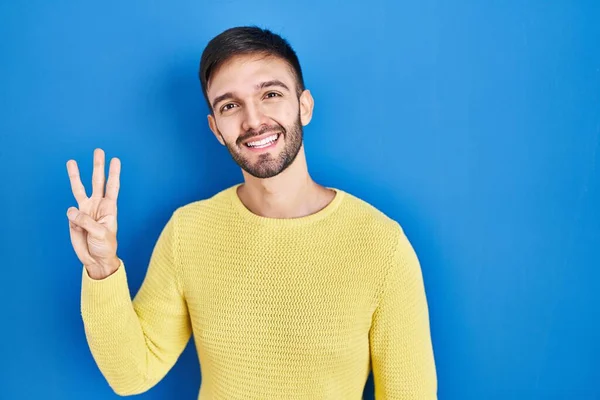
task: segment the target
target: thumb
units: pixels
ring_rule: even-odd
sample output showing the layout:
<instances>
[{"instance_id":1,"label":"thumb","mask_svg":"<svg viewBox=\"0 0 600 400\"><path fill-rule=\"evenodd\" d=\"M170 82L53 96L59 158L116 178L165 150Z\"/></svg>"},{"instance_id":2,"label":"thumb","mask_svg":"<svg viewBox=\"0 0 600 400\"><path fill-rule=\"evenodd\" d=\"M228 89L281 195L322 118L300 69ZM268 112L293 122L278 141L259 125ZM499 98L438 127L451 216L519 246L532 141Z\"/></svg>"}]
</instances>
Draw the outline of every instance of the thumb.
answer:
<instances>
[{"instance_id":1,"label":"thumb","mask_svg":"<svg viewBox=\"0 0 600 400\"><path fill-rule=\"evenodd\" d=\"M85 213L81 212L75 207L70 207L67 212L67 216L69 220L75 225L82 228L88 232L91 236L99 239L103 238L105 233L105 228L91 217Z\"/></svg>"}]
</instances>

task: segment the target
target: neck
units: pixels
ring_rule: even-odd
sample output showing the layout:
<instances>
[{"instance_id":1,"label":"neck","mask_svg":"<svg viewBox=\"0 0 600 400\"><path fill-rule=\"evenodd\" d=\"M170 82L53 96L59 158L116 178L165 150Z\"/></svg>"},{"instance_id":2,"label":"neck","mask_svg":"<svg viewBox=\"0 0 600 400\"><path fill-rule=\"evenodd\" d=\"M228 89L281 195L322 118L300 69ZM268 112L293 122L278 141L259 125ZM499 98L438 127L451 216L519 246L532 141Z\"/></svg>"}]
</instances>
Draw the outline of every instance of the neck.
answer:
<instances>
[{"instance_id":1,"label":"neck","mask_svg":"<svg viewBox=\"0 0 600 400\"><path fill-rule=\"evenodd\" d=\"M308 171L304 151L303 144L293 163L281 173L271 178L263 179L257 178L243 171L244 182L238 189L237 194L241 201L249 210L258 215L270 218L297 218L313 214L325 207L335 197L335 192L320 185L313 181Z\"/></svg>"}]
</instances>

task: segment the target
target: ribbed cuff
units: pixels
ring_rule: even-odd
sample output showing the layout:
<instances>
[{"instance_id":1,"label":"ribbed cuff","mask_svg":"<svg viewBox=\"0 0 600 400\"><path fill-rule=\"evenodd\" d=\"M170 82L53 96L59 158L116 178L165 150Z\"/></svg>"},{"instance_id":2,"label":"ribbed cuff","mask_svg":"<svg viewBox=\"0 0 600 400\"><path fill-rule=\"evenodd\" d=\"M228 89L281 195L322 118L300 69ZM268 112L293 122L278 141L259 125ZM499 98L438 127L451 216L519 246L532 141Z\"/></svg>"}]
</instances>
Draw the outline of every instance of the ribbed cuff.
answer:
<instances>
[{"instance_id":1,"label":"ribbed cuff","mask_svg":"<svg viewBox=\"0 0 600 400\"><path fill-rule=\"evenodd\" d=\"M83 267L82 276L81 301L81 313L89 315L104 314L113 312L131 302L131 296L129 290L123 261L120 258L120 263L119 267L114 273L103 279L95 280L90 277L85 267Z\"/></svg>"}]
</instances>

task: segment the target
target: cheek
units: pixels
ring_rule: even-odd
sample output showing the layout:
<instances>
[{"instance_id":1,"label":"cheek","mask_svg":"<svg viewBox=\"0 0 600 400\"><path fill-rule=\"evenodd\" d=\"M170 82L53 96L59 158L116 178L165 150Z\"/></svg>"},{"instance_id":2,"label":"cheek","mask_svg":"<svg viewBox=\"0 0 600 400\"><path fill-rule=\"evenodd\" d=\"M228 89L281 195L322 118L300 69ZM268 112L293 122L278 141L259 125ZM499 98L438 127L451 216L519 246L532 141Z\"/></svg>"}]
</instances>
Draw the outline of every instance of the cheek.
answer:
<instances>
[{"instance_id":1,"label":"cheek","mask_svg":"<svg viewBox=\"0 0 600 400\"><path fill-rule=\"evenodd\" d=\"M296 120L298 114L298 110L297 106L292 103L280 103L273 107L269 116L274 120L283 125L288 126Z\"/></svg>"},{"instance_id":2,"label":"cheek","mask_svg":"<svg viewBox=\"0 0 600 400\"><path fill-rule=\"evenodd\" d=\"M218 119L216 123L218 129L220 133L224 138L228 142L234 142L239 135L240 129L240 123L239 119L234 116L225 118Z\"/></svg>"}]
</instances>

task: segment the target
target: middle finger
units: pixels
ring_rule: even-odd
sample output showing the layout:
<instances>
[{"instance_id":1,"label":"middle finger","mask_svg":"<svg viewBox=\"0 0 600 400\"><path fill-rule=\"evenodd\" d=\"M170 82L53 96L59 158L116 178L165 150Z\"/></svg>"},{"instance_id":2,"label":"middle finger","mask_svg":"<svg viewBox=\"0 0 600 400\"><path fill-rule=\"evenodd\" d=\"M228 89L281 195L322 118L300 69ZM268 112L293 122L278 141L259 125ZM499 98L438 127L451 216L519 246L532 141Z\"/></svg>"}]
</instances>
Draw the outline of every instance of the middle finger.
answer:
<instances>
[{"instance_id":1,"label":"middle finger","mask_svg":"<svg viewBox=\"0 0 600 400\"><path fill-rule=\"evenodd\" d=\"M105 171L105 155L103 150L98 148L94 150L94 165L92 177L92 197L104 197Z\"/></svg>"}]
</instances>

